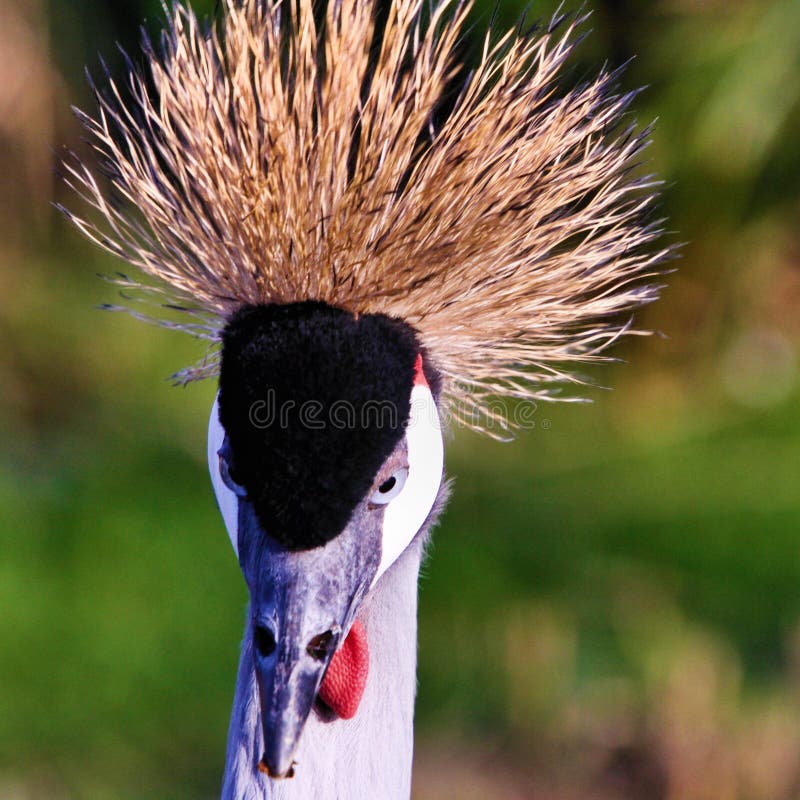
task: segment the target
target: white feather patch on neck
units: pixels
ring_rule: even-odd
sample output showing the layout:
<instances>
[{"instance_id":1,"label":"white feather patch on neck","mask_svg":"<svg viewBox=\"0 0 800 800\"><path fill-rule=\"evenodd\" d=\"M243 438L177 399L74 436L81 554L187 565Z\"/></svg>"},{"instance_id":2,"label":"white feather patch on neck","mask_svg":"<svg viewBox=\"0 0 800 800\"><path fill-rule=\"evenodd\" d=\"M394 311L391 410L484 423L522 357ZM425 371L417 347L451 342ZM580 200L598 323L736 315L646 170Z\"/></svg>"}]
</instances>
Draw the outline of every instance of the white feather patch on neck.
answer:
<instances>
[{"instance_id":1,"label":"white feather patch on neck","mask_svg":"<svg viewBox=\"0 0 800 800\"><path fill-rule=\"evenodd\" d=\"M432 508L438 493L443 475L444 457L444 446L440 420L436 403L428 386L417 383L412 390L410 414L406 432L409 472L405 485L399 495L386 506L383 519L381 560L372 586L405 550L423 525Z\"/></svg>"},{"instance_id":2,"label":"white feather patch on neck","mask_svg":"<svg viewBox=\"0 0 800 800\"><path fill-rule=\"evenodd\" d=\"M223 481L220 472L218 452L223 445L225 437L225 432L219 420L219 396L217 393L211 412L208 431L208 466L219 509L223 518L232 545L238 559L238 497Z\"/></svg>"}]
</instances>

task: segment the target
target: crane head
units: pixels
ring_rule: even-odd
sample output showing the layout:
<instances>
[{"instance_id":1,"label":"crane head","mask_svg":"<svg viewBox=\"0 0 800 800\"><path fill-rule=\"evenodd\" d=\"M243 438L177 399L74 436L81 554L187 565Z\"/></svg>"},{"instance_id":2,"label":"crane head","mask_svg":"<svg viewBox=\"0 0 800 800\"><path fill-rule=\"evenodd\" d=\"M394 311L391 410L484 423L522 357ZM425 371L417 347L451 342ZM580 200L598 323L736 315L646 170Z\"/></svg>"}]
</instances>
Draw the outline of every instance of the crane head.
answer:
<instances>
[{"instance_id":1,"label":"crane head","mask_svg":"<svg viewBox=\"0 0 800 800\"><path fill-rule=\"evenodd\" d=\"M283 305L246 306L231 317L223 332L220 386L209 423L209 465L217 499L250 594L253 663L258 687L264 743L261 769L274 777L289 777L303 727L319 700L320 689L336 652L345 644L365 596L425 526L442 488L443 444L437 401L442 379L426 360L414 330L404 322L382 315L355 315L316 301Z\"/></svg>"}]
</instances>

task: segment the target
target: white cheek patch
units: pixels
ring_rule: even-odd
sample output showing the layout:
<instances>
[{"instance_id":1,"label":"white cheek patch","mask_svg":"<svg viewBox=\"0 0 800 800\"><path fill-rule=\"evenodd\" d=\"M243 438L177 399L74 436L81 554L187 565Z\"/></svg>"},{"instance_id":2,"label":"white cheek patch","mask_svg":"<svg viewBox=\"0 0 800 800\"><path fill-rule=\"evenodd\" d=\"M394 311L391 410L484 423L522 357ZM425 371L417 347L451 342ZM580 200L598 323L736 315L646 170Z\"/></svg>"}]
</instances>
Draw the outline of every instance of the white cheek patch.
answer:
<instances>
[{"instance_id":1,"label":"white cheek patch","mask_svg":"<svg viewBox=\"0 0 800 800\"><path fill-rule=\"evenodd\" d=\"M209 470L218 505L224 521L230 539L238 559L238 496L226 486L220 474L218 450L224 445L225 433L219 421L218 394L212 407L208 431L208 460Z\"/></svg>"},{"instance_id":2,"label":"white cheek patch","mask_svg":"<svg viewBox=\"0 0 800 800\"><path fill-rule=\"evenodd\" d=\"M406 434L409 472L403 490L385 507L382 532L382 556L373 585L403 552L417 534L431 511L441 485L444 461L444 447L440 421L435 401L428 386L422 383L416 383L411 394L411 408Z\"/></svg>"}]
</instances>

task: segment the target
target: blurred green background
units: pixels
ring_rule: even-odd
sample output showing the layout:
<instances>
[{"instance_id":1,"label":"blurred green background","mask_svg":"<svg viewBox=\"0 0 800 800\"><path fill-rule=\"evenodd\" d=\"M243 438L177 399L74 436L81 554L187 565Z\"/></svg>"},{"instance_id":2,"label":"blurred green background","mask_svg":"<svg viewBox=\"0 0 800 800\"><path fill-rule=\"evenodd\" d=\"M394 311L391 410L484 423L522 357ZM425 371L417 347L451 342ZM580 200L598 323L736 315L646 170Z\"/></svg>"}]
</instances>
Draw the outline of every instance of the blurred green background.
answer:
<instances>
[{"instance_id":1,"label":"blurred green background","mask_svg":"<svg viewBox=\"0 0 800 800\"><path fill-rule=\"evenodd\" d=\"M540 408L537 428L503 445L458 430L447 454L456 489L422 578L415 798L640 798L644 800L779 800L800 797L800 227L800 0L595 0L591 34L572 63L576 80L605 60L616 66L636 54L624 77L625 87L648 86L635 108L642 124L658 117L650 164L667 182L663 208L685 249L662 300L638 318L666 335L628 343L619 352L627 362L595 374L612 391L592 390L593 405ZM211 494L205 466L205 428L214 385L172 388L166 376L200 357L200 343L92 308L116 297L94 274L119 268L69 230L48 203L66 196L54 173L58 145L82 148L70 104L92 109L82 69L98 72L100 51L118 76L123 68L114 41L135 51L140 20L160 18L158 0L0 0L0 441L0 798L211 798L218 794L246 593ZM500 0L498 26L514 24L523 3ZM492 12L482 1L474 18L479 36ZM548 17L555 4L536 0L528 15Z\"/></svg>"}]
</instances>

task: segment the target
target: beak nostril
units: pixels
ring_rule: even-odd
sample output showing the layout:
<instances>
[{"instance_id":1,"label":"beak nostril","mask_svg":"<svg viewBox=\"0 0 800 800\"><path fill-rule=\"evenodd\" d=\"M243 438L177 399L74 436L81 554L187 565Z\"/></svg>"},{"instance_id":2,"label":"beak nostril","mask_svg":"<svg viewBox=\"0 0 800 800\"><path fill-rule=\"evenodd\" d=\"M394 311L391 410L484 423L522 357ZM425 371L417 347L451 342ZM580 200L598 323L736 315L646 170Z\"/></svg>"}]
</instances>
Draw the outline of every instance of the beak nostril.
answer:
<instances>
[{"instance_id":1,"label":"beak nostril","mask_svg":"<svg viewBox=\"0 0 800 800\"><path fill-rule=\"evenodd\" d=\"M308 654L317 661L324 661L328 656L333 645L334 637L334 632L329 630L312 638L309 642L306 649Z\"/></svg>"},{"instance_id":2,"label":"beak nostril","mask_svg":"<svg viewBox=\"0 0 800 800\"><path fill-rule=\"evenodd\" d=\"M254 642L257 652L261 657L266 658L272 655L276 647L276 642L274 634L269 628L260 625L255 628Z\"/></svg>"}]
</instances>

